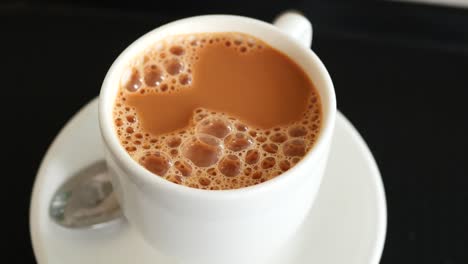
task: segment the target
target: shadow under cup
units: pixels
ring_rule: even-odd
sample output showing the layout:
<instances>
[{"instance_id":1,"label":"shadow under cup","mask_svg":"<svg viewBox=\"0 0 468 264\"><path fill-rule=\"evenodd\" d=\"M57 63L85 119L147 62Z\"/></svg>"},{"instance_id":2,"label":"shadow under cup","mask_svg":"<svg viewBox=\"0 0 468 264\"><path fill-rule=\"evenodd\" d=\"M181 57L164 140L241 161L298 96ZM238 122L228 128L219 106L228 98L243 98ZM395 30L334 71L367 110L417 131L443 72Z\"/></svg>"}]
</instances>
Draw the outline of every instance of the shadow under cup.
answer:
<instances>
[{"instance_id":1,"label":"shadow under cup","mask_svg":"<svg viewBox=\"0 0 468 264\"><path fill-rule=\"evenodd\" d=\"M293 235L305 218L314 200L320 184L328 155L336 112L336 105L333 85L326 69L316 55L307 47L301 44L271 24L244 17L221 15L212 15L183 19L158 28L141 37L132 44L118 57L109 70L104 80L99 98L99 121L105 145L106 160L118 199L131 226L137 229L147 242L157 250L184 263L258 263L271 256ZM191 188L175 184L154 175L142 167L129 156L121 145L115 132L112 115L113 106L120 84L120 78L126 64L151 44L169 36L205 32L239 32L251 35L264 41L274 48L286 54L302 68L313 82L321 98L322 104L322 129L315 145L297 165L281 175L261 184L234 190L212 191Z\"/></svg>"}]
</instances>

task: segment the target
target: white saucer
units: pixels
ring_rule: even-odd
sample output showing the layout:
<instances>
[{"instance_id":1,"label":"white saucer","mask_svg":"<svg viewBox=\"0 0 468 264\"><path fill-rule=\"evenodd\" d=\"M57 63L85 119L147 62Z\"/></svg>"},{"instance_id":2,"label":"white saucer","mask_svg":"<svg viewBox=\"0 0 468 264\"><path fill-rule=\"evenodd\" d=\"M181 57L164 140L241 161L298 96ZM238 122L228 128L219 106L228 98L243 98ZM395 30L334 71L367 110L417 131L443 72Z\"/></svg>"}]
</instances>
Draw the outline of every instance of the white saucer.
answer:
<instances>
[{"instance_id":1,"label":"white saucer","mask_svg":"<svg viewBox=\"0 0 468 264\"><path fill-rule=\"evenodd\" d=\"M379 262L383 248L386 231L386 207L384 191L379 172L375 162L365 143L355 129L343 116L339 113L327 170L318 197L304 226L292 243L275 257L275 263L364 264L375 264ZM39 169L33 191L30 212L30 224L31 236L36 259L39 264L118 264L122 263L161 264L173 263L145 244L141 237L125 222L110 228L80 231L61 228L51 221L48 214L48 205L52 195L58 186L76 171L95 161L103 159L102 144L98 125L97 100L93 100L74 116L62 130L49 149Z\"/></svg>"}]
</instances>

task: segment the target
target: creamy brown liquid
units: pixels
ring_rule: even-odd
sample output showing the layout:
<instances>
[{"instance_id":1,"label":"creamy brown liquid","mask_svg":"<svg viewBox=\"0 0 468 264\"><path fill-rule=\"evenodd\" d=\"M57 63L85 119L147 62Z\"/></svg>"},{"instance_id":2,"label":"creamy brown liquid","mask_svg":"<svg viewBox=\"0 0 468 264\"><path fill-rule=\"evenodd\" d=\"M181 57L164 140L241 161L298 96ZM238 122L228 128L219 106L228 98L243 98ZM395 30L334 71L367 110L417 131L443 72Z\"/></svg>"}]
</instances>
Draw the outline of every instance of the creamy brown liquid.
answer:
<instances>
[{"instance_id":1,"label":"creamy brown liquid","mask_svg":"<svg viewBox=\"0 0 468 264\"><path fill-rule=\"evenodd\" d=\"M133 158L150 171L173 182L197 188L210 189L233 189L257 184L277 176L298 162L313 145L319 132L321 124L321 109L319 97L311 81L300 67L283 54L259 40L247 35L238 33L206 33L193 36L178 36L155 43L131 63L122 78L121 87L114 109L116 131L122 144Z\"/></svg>"}]
</instances>

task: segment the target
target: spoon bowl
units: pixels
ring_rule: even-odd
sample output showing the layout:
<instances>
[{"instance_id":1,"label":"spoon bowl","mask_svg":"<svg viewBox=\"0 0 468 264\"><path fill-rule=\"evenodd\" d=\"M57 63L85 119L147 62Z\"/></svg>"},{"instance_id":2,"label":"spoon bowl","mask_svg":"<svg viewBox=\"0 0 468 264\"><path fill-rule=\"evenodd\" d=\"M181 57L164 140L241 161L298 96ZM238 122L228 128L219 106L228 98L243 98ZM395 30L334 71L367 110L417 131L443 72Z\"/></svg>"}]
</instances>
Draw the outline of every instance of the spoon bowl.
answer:
<instances>
[{"instance_id":1,"label":"spoon bowl","mask_svg":"<svg viewBox=\"0 0 468 264\"><path fill-rule=\"evenodd\" d=\"M98 228L123 219L123 215L111 183L106 164L104 161L99 161L79 171L67 181L62 184L54 194L49 207L49 216L58 224L67 228Z\"/></svg>"}]
</instances>

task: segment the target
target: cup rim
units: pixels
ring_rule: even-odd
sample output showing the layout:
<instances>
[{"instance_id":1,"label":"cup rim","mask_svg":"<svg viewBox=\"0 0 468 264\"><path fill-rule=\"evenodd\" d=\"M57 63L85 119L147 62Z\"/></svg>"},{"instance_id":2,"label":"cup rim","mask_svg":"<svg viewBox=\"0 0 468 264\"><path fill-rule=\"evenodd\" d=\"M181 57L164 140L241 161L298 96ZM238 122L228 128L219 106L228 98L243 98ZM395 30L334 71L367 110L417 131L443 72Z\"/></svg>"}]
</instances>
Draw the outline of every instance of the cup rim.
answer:
<instances>
[{"instance_id":1,"label":"cup rim","mask_svg":"<svg viewBox=\"0 0 468 264\"><path fill-rule=\"evenodd\" d=\"M99 96L99 121L100 131L105 145L109 150L109 154L124 167L127 175L134 182L144 182L145 185L157 185L158 188L165 188L169 191L183 193L187 195L223 198L234 198L240 195L252 194L265 191L275 186L279 186L289 179L308 162L313 159L317 159L318 150L324 148L327 142L326 138L332 136L336 113L336 100L333 83L329 74L322 62L314 52L309 48L301 44L272 24L252 18L234 15L216 14L218 15L204 15L185 18L168 23L154 29L146 33L137 39L132 43L118 56L109 69L102 84ZM218 190L209 190L194 188L173 183L148 171L131 158L121 145L114 130L114 126L112 115L112 111L106 111L107 108L112 107L114 102L106 95L111 88L112 78L117 78L114 73L119 64L126 63L123 60L124 54L128 53L133 47L139 44L158 32L177 25L185 23L189 24L195 20L211 20L213 19L227 19L248 22L251 26L261 27L280 35L295 49L300 49L302 53L312 61L320 75L323 76L326 88L324 93L319 91L319 95L322 102L327 99L327 109L322 111L329 114L322 116L322 127L314 145L298 163L287 171L265 182L254 185L236 189ZM311 71L302 67L304 72L308 73ZM261 36L254 35L255 37L263 40ZM288 55L285 51L279 50L285 54Z\"/></svg>"}]
</instances>

